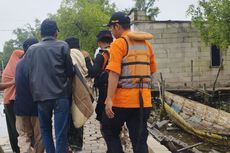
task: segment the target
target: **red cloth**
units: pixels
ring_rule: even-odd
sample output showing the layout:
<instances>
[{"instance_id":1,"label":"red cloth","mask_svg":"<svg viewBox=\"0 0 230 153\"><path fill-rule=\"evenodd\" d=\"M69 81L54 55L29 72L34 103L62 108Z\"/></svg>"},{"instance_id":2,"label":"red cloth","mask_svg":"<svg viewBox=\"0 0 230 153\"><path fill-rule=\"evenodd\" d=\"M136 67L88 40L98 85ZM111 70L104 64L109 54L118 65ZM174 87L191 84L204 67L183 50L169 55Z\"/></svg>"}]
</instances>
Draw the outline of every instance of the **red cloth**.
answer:
<instances>
[{"instance_id":1,"label":"red cloth","mask_svg":"<svg viewBox=\"0 0 230 153\"><path fill-rule=\"evenodd\" d=\"M3 72L2 77L2 82L4 83L13 81L14 77L15 79L16 66L18 62L24 53L24 51L20 50L14 50L12 54ZM10 102L10 100L15 100L15 85L12 86L4 90L3 99L4 97L4 104L9 104Z\"/></svg>"}]
</instances>

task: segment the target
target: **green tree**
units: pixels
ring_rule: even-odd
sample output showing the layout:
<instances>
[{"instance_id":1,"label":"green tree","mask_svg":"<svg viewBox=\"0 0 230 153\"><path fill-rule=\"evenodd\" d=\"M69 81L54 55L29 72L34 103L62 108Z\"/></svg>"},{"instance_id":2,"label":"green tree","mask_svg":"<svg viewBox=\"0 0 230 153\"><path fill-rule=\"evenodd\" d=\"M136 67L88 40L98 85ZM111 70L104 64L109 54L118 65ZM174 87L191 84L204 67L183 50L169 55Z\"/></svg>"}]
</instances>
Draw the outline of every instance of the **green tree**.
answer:
<instances>
[{"instance_id":1,"label":"green tree","mask_svg":"<svg viewBox=\"0 0 230 153\"><path fill-rule=\"evenodd\" d=\"M139 9L137 10L145 11L146 13L146 15L154 17L156 17L159 13L160 12L158 7L154 7L155 0L132 0L135 1L135 8Z\"/></svg>"},{"instance_id":2,"label":"green tree","mask_svg":"<svg viewBox=\"0 0 230 153\"><path fill-rule=\"evenodd\" d=\"M36 39L40 39L39 27L38 26L34 28L29 24L28 24L24 27L26 28L18 28L13 31L13 34L16 35L15 43L17 44L14 44L18 47L22 47L23 42L28 38L33 37L38 38Z\"/></svg>"},{"instance_id":3,"label":"green tree","mask_svg":"<svg viewBox=\"0 0 230 153\"><path fill-rule=\"evenodd\" d=\"M106 29L102 25L107 23L111 15L115 10L115 6L114 4L110 4L108 0L63 0L61 5L56 14L52 16L57 21L60 31L59 37L60 39L64 39L70 36L75 36L79 38L80 40L81 48L86 50L92 53L92 51L96 46L96 37L95 37L99 30Z\"/></svg>"},{"instance_id":4,"label":"green tree","mask_svg":"<svg viewBox=\"0 0 230 153\"><path fill-rule=\"evenodd\" d=\"M2 55L1 60L3 63L3 67L5 67L8 62L9 59L13 51L14 50L19 48L20 47L16 45L17 43L15 40L11 39L10 40L5 42L4 44L3 51Z\"/></svg>"},{"instance_id":5,"label":"green tree","mask_svg":"<svg viewBox=\"0 0 230 153\"><path fill-rule=\"evenodd\" d=\"M39 41L40 37L39 30L40 25L40 21L39 20L35 20L35 27L33 27L29 24L25 25L25 27L23 28L18 28L13 31L13 34L17 37L14 39L10 39L10 40L5 42L4 44L2 56L0 57L2 62L3 62L4 66L6 65L9 59L11 54L12 54L13 50L18 49L22 49L22 45L25 40L30 37L34 37L38 39Z\"/></svg>"},{"instance_id":6,"label":"green tree","mask_svg":"<svg viewBox=\"0 0 230 153\"><path fill-rule=\"evenodd\" d=\"M199 0L198 6L190 5L187 14L191 16L192 18L193 23L200 31L202 40L208 45L212 44L217 46L222 49L227 49L230 44L230 1L228 0L211 0L207 1L203 0Z\"/></svg>"}]
</instances>

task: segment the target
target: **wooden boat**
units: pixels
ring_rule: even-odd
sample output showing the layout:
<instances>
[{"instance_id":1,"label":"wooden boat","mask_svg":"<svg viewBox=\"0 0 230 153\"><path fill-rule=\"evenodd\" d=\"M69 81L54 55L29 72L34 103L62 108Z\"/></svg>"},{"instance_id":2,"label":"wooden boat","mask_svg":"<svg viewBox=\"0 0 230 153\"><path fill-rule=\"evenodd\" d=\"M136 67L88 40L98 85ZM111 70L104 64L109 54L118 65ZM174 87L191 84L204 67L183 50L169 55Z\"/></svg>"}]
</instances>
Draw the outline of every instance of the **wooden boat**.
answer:
<instances>
[{"instance_id":1,"label":"wooden boat","mask_svg":"<svg viewBox=\"0 0 230 153\"><path fill-rule=\"evenodd\" d=\"M230 113L210 107L189 99L183 97L172 93L165 90L164 95L164 107L169 116L175 123L186 131L192 134L201 138L202 139L219 145L230 146Z\"/></svg>"}]
</instances>

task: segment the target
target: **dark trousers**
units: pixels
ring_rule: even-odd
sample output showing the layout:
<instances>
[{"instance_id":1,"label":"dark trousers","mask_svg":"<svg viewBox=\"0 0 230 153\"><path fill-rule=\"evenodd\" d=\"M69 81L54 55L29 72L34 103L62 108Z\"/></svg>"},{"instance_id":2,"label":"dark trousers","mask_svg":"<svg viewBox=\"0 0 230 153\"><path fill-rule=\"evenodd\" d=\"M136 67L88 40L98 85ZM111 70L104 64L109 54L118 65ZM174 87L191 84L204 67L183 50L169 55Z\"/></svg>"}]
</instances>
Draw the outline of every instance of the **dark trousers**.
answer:
<instances>
[{"instance_id":1,"label":"dark trousers","mask_svg":"<svg viewBox=\"0 0 230 153\"><path fill-rule=\"evenodd\" d=\"M19 146L18 148L18 143L17 139L18 135L16 128L16 118L14 112L14 101L11 101L10 104L4 104L4 111L6 118L7 127L10 143L11 147L13 151L13 152L20 153Z\"/></svg>"},{"instance_id":2,"label":"dark trousers","mask_svg":"<svg viewBox=\"0 0 230 153\"><path fill-rule=\"evenodd\" d=\"M74 123L73 125L72 114L70 114L70 124L68 134L68 138L69 146L70 146L72 150L76 151L80 151L82 150L83 142L83 126L79 128L75 128Z\"/></svg>"},{"instance_id":3,"label":"dark trousers","mask_svg":"<svg viewBox=\"0 0 230 153\"><path fill-rule=\"evenodd\" d=\"M95 111L96 113L96 119L101 122L102 120L102 113L103 115L105 105L104 104L107 94L107 88L106 86L102 86L98 88L99 90L99 95Z\"/></svg>"},{"instance_id":4,"label":"dark trousers","mask_svg":"<svg viewBox=\"0 0 230 153\"><path fill-rule=\"evenodd\" d=\"M147 126L147 120L149 116L150 112L150 108L144 108L143 111L143 117L142 115L143 121L141 125L140 124L140 109L138 108L121 108L113 107L113 111L115 114L114 118L110 119L107 117L105 113L103 113L102 122L102 130L104 134L104 138L106 142L108 150L107 153L123 153L122 147L119 135L122 127L125 121L129 131L129 136L131 140L133 148L134 153L148 153L147 139L148 135Z\"/></svg>"}]
</instances>

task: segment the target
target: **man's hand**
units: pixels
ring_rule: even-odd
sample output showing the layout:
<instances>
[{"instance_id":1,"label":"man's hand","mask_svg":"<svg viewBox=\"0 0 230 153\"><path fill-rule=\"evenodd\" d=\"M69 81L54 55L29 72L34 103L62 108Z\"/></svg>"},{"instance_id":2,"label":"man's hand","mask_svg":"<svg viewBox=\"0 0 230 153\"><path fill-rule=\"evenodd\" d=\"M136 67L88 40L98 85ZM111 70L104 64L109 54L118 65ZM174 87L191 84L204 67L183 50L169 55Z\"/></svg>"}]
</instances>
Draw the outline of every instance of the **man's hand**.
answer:
<instances>
[{"instance_id":1,"label":"man's hand","mask_svg":"<svg viewBox=\"0 0 230 153\"><path fill-rule=\"evenodd\" d=\"M0 90L3 90L12 86L13 85L15 85L15 78L12 78L12 81L3 83L1 81L0 86Z\"/></svg>"},{"instance_id":2,"label":"man's hand","mask_svg":"<svg viewBox=\"0 0 230 153\"><path fill-rule=\"evenodd\" d=\"M106 106L105 107L105 112L108 117L109 118L113 118L114 116L114 112L112 110L112 102L111 98L107 97L105 101Z\"/></svg>"},{"instance_id":3,"label":"man's hand","mask_svg":"<svg viewBox=\"0 0 230 153\"><path fill-rule=\"evenodd\" d=\"M15 83L15 79L14 77L10 83L9 81L9 84L14 85Z\"/></svg>"},{"instance_id":4,"label":"man's hand","mask_svg":"<svg viewBox=\"0 0 230 153\"><path fill-rule=\"evenodd\" d=\"M117 72L110 71L109 74L108 82L107 97L105 101L105 112L109 119L110 118L114 118L114 114L115 115L113 111L112 110L112 97L114 97L116 91L119 78L119 74L115 73Z\"/></svg>"},{"instance_id":5,"label":"man's hand","mask_svg":"<svg viewBox=\"0 0 230 153\"><path fill-rule=\"evenodd\" d=\"M86 51L81 51L81 52L85 58L88 57L90 57L89 53Z\"/></svg>"}]
</instances>

